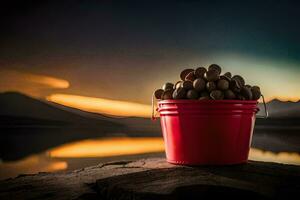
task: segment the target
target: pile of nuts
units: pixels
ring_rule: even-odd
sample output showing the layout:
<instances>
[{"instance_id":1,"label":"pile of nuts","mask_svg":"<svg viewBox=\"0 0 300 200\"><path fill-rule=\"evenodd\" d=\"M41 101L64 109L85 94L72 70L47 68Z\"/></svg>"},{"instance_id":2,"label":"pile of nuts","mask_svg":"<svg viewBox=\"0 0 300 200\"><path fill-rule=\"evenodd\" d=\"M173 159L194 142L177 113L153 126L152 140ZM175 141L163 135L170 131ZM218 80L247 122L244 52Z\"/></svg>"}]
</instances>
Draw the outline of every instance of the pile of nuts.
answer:
<instances>
[{"instance_id":1,"label":"pile of nuts","mask_svg":"<svg viewBox=\"0 0 300 200\"><path fill-rule=\"evenodd\" d=\"M161 89L156 90L154 94L156 98L162 100L173 99L177 99L210 100L220 100L224 99L233 100L258 100L261 95L260 88L256 86L245 85L245 81L243 77L239 75L232 76L230 72L227 72L221 75L221 67L216 64L212 64L207 69L203 67L199 67L196 69L184 69L180 74L181 80L175 83L165 83Z\"/></svg>"}]
</instances>

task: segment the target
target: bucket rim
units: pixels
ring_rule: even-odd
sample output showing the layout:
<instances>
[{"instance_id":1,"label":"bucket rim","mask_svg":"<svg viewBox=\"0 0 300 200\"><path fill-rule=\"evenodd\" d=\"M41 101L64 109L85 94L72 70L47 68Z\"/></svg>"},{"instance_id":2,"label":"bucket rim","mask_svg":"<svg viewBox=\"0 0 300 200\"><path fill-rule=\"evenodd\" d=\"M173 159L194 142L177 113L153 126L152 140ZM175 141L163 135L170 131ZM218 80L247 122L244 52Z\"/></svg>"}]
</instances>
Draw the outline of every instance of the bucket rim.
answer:
<instances>
[{"instance_id":1,"label":"bucket rim","mask_svg":"<svg viewBox=\"0 0 300 200\"><path fill-rule=\"evenodd\" d=\"M197 104L203 104L201 103L209 104L213 104L217 103L222 104L258 104L258 101L256 100L198 100L184 99L176 100L173 99L169 100L160 100L156 103L161 104L172 104L176 103L181 104L192 104L190 103Z\"/></svg>"}]
</instances>

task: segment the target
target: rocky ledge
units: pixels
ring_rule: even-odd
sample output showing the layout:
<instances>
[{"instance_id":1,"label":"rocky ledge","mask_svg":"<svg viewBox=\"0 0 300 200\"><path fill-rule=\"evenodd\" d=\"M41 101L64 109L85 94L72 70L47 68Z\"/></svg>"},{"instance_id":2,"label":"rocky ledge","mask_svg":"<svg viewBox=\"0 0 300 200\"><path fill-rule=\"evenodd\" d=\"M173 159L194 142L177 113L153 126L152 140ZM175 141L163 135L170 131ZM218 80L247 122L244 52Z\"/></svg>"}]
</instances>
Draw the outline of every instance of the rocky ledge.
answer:
<instances>
[{"instance_id":1,"label":"rocky ledge","mask_svg":"<svg viewBox=\"0 0 300 200\"><path fill-rule=\"evenodd\" d=\"M299 198L300 194L300 166L287 165L272 163L251 161L247 164L228 166L220 166L186 167L167 164L163 158L152 158L133 161L121 161L101 164L70 172L48 173L41 173L33 175L22 175L16 178L0 181L0 199L4 200L7 199L201 199L211 199L215 197L225 197L247 199L276 199Z\"/></svg>"}]
</instances>

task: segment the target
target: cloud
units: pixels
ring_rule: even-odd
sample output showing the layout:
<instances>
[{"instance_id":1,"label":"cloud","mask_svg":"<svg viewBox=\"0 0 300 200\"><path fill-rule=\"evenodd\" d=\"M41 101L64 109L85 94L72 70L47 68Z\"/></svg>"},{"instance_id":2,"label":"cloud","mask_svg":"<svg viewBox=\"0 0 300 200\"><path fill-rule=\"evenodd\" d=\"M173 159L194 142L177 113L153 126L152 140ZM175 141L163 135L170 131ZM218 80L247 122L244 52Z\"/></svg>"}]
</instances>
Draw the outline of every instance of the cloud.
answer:
<instances>
[{"instance_id":1,"label":"cloud","mask_svg":"<svg viewBox=\"0 0 300 200\"><path fill-rule=\"evenodd\" d=\"M104 114L120 116L128 116L147 117L151 117L151 106L143 104L124 101L112 100L108 99L91 97L74 95L64 94L53 94L49 96L48 95L47 100L53 102L67 106L77 108L85 111Z\"/></svg>"},{"instance_id":2,"label":"cloud","mask_svg":"<svg viewBox=\"0 0 300 200\"><path fill-rule=\"evenodd\" d=\"M65 80L52 77L40 75L31 74L27 74L26 77L26 79L30 82L44 85L52 88L56 88L65 89L69 87L70 86L69 82Z\"/></svg>"},{"instance_id":3,"label":"cloud","mask_svg":"<svg viewBox=\"0 0 300 200\"><path fill-rule=\"evenodd\" d=\"M1 92L10 91L15 91L24 93L28 95L39 97L43 97L48 90L55 89L65 89L70 87L70 83L66 80L54 77L38 74L36 74L25 72L13 70L0 70L0 90Z\"/></svg>"}]
</instances>

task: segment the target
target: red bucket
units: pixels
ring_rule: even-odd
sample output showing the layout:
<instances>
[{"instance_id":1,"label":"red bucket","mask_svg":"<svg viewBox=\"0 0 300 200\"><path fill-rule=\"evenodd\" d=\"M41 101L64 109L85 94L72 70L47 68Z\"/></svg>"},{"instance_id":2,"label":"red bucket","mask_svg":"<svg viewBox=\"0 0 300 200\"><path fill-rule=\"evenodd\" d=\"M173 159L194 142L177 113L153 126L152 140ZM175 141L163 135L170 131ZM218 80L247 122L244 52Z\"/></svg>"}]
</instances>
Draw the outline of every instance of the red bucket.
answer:
<instances>
[{"instance_id":1,"label":"red bucket","mask_svg":"<svg viewBox=\"0 0 300 200\"><path fill-rule=\"evenodd\" d=\"M255 121L255 114L258 112L257 101L223 100L163 100L158 102L158 111L160 115L161 124L165 146L167 161L174 164L195 165L223 165L243 163L247 163Z\"/></svg>"}]
</instances>

